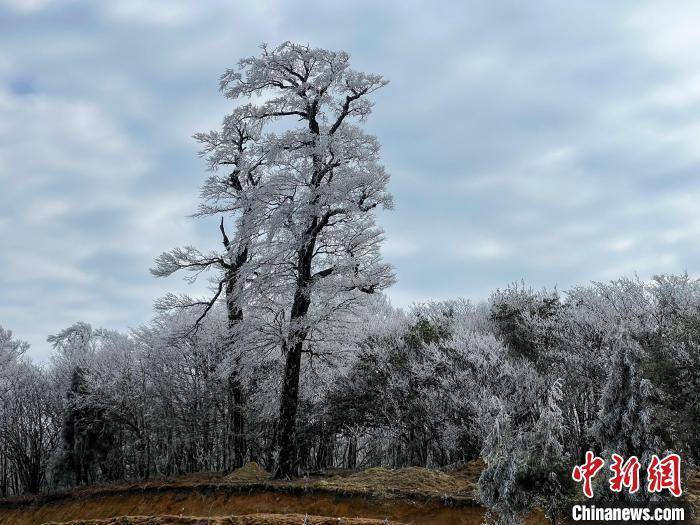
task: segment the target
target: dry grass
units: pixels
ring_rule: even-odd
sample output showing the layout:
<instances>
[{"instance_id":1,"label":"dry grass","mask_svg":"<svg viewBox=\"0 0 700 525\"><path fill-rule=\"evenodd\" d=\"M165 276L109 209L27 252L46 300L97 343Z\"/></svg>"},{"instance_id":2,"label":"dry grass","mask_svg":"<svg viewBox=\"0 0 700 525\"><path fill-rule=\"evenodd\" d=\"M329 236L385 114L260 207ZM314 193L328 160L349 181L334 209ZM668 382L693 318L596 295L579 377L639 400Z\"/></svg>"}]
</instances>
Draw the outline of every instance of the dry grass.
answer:
<instances>
[{"instance_id":1,"label":"dry grass","mask_svg":"<svg viewBox=\"0 0 700 525\"><path fill-rule=\"evenodd\" d=\"M128 516L105 519L91 520L79 520L67 522L51 522L43 525L402 525L394 521L357 518L340 518L304 515L300 514L249 514L251 515L208 518L169 516L157 516L153 517L139 516Z\"/></svg>"},{"instance_id":2,"label":"dry grass","mask_svg":"<svg viewBox=\"0 0 700 525\"><path fill-rule=\"evenodd\" d=\"M468 462L463 466L456 469L449 473L456 477L463 479L476 485L480 476L486 465L484 461L480 458Z\"/></svg>"},{"instance_id":3,"label":"dry grass","mask_svg":"<svg viewBox=\"0 0 700 525\"><path fill-rule=\"evenodd\" d=\"M268 481L272 476L269 472L265 471L257 462L250 462L235 470L224 478L225 481L231 483L260 483Z\"/></svg>"},{"instance_id":4,"label":"dry grass","mask_svg":"<svg viewBox=\"0 0 700 525\"><path fill-rule=\"evenodd\" d=\"M315 481L312 486L325 489L334 489L349 493L370 494L384 496L390 495L409 496L418 495L435 498L454 497L473 497L475 488L474 483L464 477L459 477L439 471L416 467L398 469L372 468L345 477L335 476L328 479Z\"/></svg>"}]
</instances>

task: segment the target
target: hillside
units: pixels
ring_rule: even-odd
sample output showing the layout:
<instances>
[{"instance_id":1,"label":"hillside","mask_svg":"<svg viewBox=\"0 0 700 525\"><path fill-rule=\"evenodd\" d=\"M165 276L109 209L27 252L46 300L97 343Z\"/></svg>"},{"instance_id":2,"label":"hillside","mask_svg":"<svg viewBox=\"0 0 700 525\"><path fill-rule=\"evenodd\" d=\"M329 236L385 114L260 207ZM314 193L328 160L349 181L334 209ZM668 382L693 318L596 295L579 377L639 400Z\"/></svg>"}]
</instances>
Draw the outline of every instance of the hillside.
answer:
<instances>
[{"instance_id":1,"label":"hillside","mask_svg":"<svg viewBox=\"0 0 700 525\"><path fill-rule=\"evenodd\" d=\"M143 483L103 485L33 498L0 499L0 524L7 525L295 525L477 525L483 523L484 511L476 499L476 479L484 463L477 461L450 473L420 468L391 469L373 468L355 473L339 472L292 481L271 481L269 474L253 463L225 476L218 474L204 474L155 480ZM697 505L700 501L700 473L696 473L686 482L685 489L691 502ZM528 521L528 525L549 523L541 513L535 513Z\"/></svg>"},{"instance_id":2,"label":"hillside","mask_svg":"<svg viewBox=\"0 0 700 525\"><path fill-rule=\"evenodd\" d=\"M343 523L348 524L401 523L424 524L481 524L484 512L475 499L473 482L460 473L452 474L416 468L392 470L375 468L349 475L334 474L327 477L306 478L290 482L269 480L265 472L249 465L225 477L215 474L166 479L144 483L98 486L32 499L25 498L0 502L0 524L27 525L70 522L74 525L143 525L189 524L212 525L221 523L258 525Z\"/></svg>"}]
</instances>

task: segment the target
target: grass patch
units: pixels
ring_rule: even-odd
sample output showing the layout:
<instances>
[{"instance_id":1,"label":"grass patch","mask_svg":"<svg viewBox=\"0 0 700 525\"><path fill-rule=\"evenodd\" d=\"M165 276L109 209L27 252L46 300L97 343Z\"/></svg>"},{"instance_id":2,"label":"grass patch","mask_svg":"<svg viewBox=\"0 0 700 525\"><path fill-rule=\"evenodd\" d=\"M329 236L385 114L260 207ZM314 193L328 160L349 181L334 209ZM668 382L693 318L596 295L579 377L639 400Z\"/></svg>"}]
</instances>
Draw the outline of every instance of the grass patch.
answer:
<instances>
[{"instance_id":1,"label":"grass patch","mask_svg":"<svg viewBox=\"0 0 700 525\"><path fill-rule=\"evenodd\" d=\"M270 479L272 475L261 467L257 462L250 462L235 470L225 477L224 480L230 483L261 483Z\"/></svg>"},{"instance_id":2,"label":"grass patch","mask_svg":"<svg viewBox=\"0 0 700 525\"><path fill-rule=\"evenodd\" d=\"M398 469L372 468L344 477L336 476L315 481L312 486L325 489L333 489L349 493L381 495L421 495L434 498L453 497L474 497L475 485L465 477L457 476L440 471L417 467L410 467Z\"/></svg>"}]
</instances>

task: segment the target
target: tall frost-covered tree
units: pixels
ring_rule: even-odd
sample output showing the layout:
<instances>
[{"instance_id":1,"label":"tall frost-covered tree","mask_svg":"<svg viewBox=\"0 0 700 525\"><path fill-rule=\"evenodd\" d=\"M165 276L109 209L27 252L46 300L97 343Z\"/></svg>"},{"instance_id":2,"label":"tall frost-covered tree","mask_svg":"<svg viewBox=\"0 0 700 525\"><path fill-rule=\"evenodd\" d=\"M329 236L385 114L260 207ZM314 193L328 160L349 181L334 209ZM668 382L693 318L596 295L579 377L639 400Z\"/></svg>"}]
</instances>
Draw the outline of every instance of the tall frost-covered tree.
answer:
<instances>
[{"instance_id":1,"label":"tall frost-covered tree","mask_svg":"<svg viewBox=\"0 0 700 525\"><path fill-rule=\"evenodd\" d=\"M280 406L278 476L284 477L296 474L295 441L302 355L314 349L313 340L341 311L346 318L366 294L372 294L390 285L394 279L390 267L382 262L379 249L384 233L376 226L374 212L378 207L391 208L392 200L387 188L388 176L380 162L378 141L351 121L364 121L371 112L372 104L368 97L388 82L380 76L358 72L349 68L349 55L287 42L273 49L263 46L261 56L241 60L238 68L229 70L221 78L221 89L231 99L245 97L263 101L257 107L256 117L267 126L267 177L262 180L264 201L273 207L266 228L265 254L254 267L255 276L253 288L259 296L284 307L271 309L285 312L280 334L285 367Z\"/></svg>"},{"instance_id":2,"label":"tall frost-covered tree","mask_svg":"<svg viewBox=\"0 0 700 525\"><path fill-rule=\"evenodd\" d=\"M219 86L228 99L249 99L224 119L222 130L197 135L213 174L203 186L199 215L222 215L235 229L230 237L225 230L223 217L220 226L225 250L206 254L190 246L160 255L152 272L162 277L183 269L194 272L193 278L203 271L214 270L212 297L202 300L167 295L158 305L167 309L199 308L199 322L224 295L229 313L231 355L260 350L280 350L285 363L280 406L278 476L291 476L297 471L295 437L303 353L327 352L343 337L338 334L356 320L355 313L367 296L388 287L393 281L392 269L382 261L379 249L384 233L375 224L375 209L393 205L387 189L388 176L380 162L378 141L359 127L372 110L371 94L388 83L380 76L362 73L349 68L349 55L287 42L273 49L263 46L261 56L241 60L237 68L225 71Z\"/></svg>"},{"instance_id":3,"label":"tall frost-covered tree","mask_svg":"<svg viewBox=\"0 0 700 525\"><path fill-rule=\"evenodd\" d=\"M213 291L209 298L201 299L169 294L157 302L157 309L164 310L196 309L199 313L187 333L199 329L203 320L221 297L225 299L229 328L233 331L243 318L243 298L244 278L241 272L255 251L254 244L260 229L259 215L264 208L254 197L256 189L262 180L265 161L265 146L260 142L261 122L256 116L256 107L246 105L237 108L224 118L221 130L195 134L195 138L202 146L201 155L206 159L211 176L206 179L201 192L202 202L197 213L199 217L222 215L219 227L222 238L223 250L206 254L191 246L179 247L160 255L151 271L156 277L165 277L182 270L190 273L188 280L192 283L202 272L210 272ZM229 468L242 465L246 452L244 436L244 401L239 370L240 354L232 351L228 357L227 375L229 426L231 430L228 437L230 463ZM235 236L229 239L223 215L229 216L236 226Z\"/></svg>"}]
</instances>

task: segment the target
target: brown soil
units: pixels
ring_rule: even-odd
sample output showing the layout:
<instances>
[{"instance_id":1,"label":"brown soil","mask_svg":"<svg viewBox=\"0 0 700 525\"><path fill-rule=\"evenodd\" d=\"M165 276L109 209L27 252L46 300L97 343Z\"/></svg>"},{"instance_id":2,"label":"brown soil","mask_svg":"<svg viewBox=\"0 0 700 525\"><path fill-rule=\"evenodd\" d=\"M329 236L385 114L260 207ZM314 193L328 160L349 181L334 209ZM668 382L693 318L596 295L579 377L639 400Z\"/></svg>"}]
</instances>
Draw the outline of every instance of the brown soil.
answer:
<instances>
[{"instance_id":1,"label":"brown soil","mask_svg":"<svg viewBox=\"0 0 700 525\"><path fill-rule=\"evenodd\" d=\"M215 474L204 474L132 484L96 486L61 494L0 500L0 525L36 525L61 522L77 525L293 525L303 525L308 512L307 525L341 524L352 525L383 525L387 519L391 525L478 525L483 522L484 511L476 502L475 483L484 464L473 462L449 473L418 468L392 470L379 468L342 476L338 473L330 478L305 479L288 482L269 480L270 475L257 465L251 463L225 477ZM690 501L700 508L700 472L695 472L683 485ZM547 523L540 511L527 520L528 525Z\"/></svg>"},{"instance_id":2,"label":"brown soil","mask_svg":"<svg viewBox=\"0 0 700 525\"><path fill-rule=\"evenodd\" d=\"M0 503L0 525L38 525L51 522L67 522L77 519L76 525L91 519L102 519L118 516L153 516L174 515L211 517L262 513L311 515L333 517L338 524L338 519L362 518L418 525L478 525L483 521L484 512L481 508L467 505L445 506L440 501L424 502L406 499L351 496L318 491L308 491L293 493L262 491L241 486L241 490L234 492L227 490L188 488L169 489L164 487L156 491L85 495L58 500L37 502L33 505Z\"/></svg>"},{"instance_id":3,"label":"brown soil","mask_svg":"<svg viewBox=\"0 0 700 525\"><path fill-rule=\"evenodd\" d=\"M137 516L111 518L102 520L81 520L61 523L53 522L45 525L402 525L397 522L390 522L385 520L357 519L348 518L343 519L295 514L253 514L244 516L234 516L207 518L168 516L149 517Z\"/></svg>"}]
</instances>

